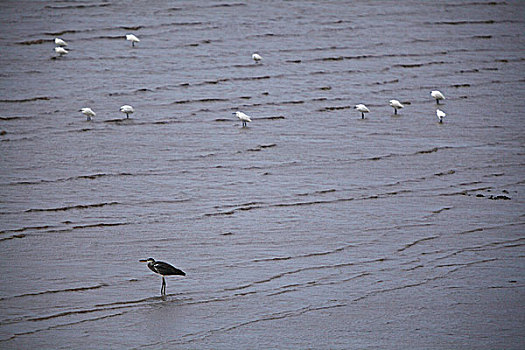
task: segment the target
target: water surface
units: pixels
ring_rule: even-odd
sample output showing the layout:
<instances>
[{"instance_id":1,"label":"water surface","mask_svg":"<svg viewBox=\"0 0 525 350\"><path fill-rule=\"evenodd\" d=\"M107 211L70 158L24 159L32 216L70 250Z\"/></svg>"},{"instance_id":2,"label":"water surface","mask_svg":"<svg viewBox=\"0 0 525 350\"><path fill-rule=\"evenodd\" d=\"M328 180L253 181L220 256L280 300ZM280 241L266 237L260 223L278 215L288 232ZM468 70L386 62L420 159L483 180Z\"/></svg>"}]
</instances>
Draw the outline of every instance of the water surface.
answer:
<instances>
[{"instance_id":1,"label":"water surface","mask_svg":"<svg viewBox=\"0 0 525 350\"><path fill-rule=\"evenodd\" d=\"M102 1L9 1L0 3L0 250L0 347L8 349L133 348L149 349L316 348L346 349L425 348L523 349L525 341L524 226L524 3L519 1L287 1L130 1L108 2ZM188 273L185 278L168 278L166 299L159 297L161 280L137 260L149 257L169 262ZM57 59L53 38L66 39L70 53ZM244 129L231 113L240 109L254 120ZM372 110L363 121L352 106L363 102ZM387 102L394 97L406 105L396 117ZM98 115L89 123L77 110L90 106ZM429 95L436 88L447 98L439 107ZM118 108L126 103L136 109L128 121ZM124 37L132 32L142 40L133 48ZM437 123L436 107L448 113L443 124ZM250 60L255 51L264 58L259 65Z\"/></svg>"}]
</instances>

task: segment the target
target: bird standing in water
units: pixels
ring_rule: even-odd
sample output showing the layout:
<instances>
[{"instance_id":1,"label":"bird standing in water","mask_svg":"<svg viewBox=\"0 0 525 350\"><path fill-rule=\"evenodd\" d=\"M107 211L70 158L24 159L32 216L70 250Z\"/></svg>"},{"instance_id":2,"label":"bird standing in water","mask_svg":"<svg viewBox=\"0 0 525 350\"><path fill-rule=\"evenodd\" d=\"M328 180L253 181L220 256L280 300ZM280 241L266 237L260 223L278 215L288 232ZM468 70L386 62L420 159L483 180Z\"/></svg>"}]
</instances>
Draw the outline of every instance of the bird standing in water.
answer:
<instances>
[{"instance_id":1,"label":"bird standing in water","mask_svg":"<svg viewBox=\"0 0 525 350\"><path fill-rule=\"evenodd\" d=\"M164 276L171 275L178 275L185 276L186 274L182 270L178 269L171 265L167 263L160 261L155 261L152 257L147 259L142 259L138 261L142 262L146 262L149 269L156 273L161 275L162 277L161 295L164 296L166 295L166 284Z\"/></svg>"},{"instance_id":2,"label":"bird standing in water","mask_svg":"<svg viewBox=\"0 0 525 350\"><path fill-rule=\"evenodd\" d=\"M86 108L81 108L79 111L87 117L87 121L91 121L92 119L92 117L96 116L96 114L91 108L85 107Z\"/></svg>"},{"instance_id":3,"label":"bird standing in water","mask_svg":"<svg viewBox=\"0 0 525 350\"><path fill-rule=\"evenodd\" d=\"M244 113L239 111L235 112L232 113L237 116L242 122L242 126L243 128L247 126L247 122L251 122L252 121L250 117Z\"/></svg>"},{"instance_id":4,"label":"bird standing in water","mask_svg":"<svg viewBox=\"0 0 525 350\"><path fill-rule=\"evenodd\" d=\"M58 46L56 48L55 46L55 51L58 55L59 53L59 57L63 57L61 56L68 54L68 51L62 47Z\"/></svg>"},{"instance_id":5,"label":"bird standing in water","mask_svg":"<svg viewBox=\"0 0 525 350\"><path fill-rule=\"evenodd\" d=\"M67 42L60 38L55 38L54 41L57 46L61 46L63 47L68 45Z\"/></svg>"},{"instance_id":6,"label":"bird standing in water","mask_svg":"<svg viewBox=\"0 0 525 350\"><path fill-rule=\"evenodd\" d=\"M445 99L445 97L440 91L436 90L432 91L431 92L431 96L436 100L436 104L439 104L439 101Z\"/></svg>"},{"instance_id":7,"label":"bird standing in water","mask_svg":"<svg viewBox=\"0 0 525 350\"><path fill-rule=\"evenodd\" d=\"M397 115L397 110L400 109L404 108L404 105L402 104L397 100L394 99L389 101L389 105L394 108L394 114Z\"/></svg>"},{"instance_id":8,"label":"bird standing in water","mask_svg":"<svg viewBox=\"0 0 525 350\"><path fill-rule=\"evenodd\" d=\"M259 63L262 59L262 58L258 53L254 53L253 55L252 53L252 59L256 62L254 63Z\"/></svg>"},{"instance_id":9,"label":"bird standing in water","mask_svg":"<svg viewBox=\"0 0 525 350\"><path fill-rule=\"evenodd\" d=\"M439 123L443 123L443 119L446 115L446 113L439 109L437 109L436 112L436 116L438 117Z\"/></svg>"},{"instance_id":10,"label":"bird standing in water","mask_svg":"<svg viewBox=\"0 0 525 350\"><path fill-rule=\"evenodd\" d=\"M139 41L141 40L134 35L132 34L127 34L126 36L126 40L130 41L131 43L132 41L132 47L134 47L135 43L141 42Z\"/></svg>"},{"instance_id":11,"label":"bird standing in water","mask_svg":"<svg viewBox=\"0 0 525 350\"><path fill-rule=\"evenodd\" d=\"M358 104L353 107L353 108L359 110L357 111L361 112L362 119L366 118L365 117L365 113L369 113L371 111L365 106L367 105L362 104Z\"/></svg>"},{"instance_id":12,"label":"bird standing in water","mask_svg":"<svg viewBox=\"0 0 525 350\"><path fill-rule=\"evenodd\" d=\"M128 105L124 105L120 107L120 111L123 113L125 113L127 117L126 116L127 120L129 118L129 114L133 114L134 112L134 108L132 106Z\"/></svg>"}]
</instances>

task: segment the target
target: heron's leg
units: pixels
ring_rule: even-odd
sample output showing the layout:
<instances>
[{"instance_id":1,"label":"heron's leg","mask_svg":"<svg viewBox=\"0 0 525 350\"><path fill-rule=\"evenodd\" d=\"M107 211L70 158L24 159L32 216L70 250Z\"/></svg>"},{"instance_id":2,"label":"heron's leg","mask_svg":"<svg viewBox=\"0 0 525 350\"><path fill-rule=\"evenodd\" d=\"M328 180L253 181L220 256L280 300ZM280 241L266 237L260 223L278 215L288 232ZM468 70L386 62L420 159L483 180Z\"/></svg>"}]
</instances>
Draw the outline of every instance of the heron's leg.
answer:
<instances>
[{"instance_id":1,"label":"heron's leg","mask_svg":"<svg viewBox=\"0 0 525 350\"><path fill-rule=\"evenodd\" d=\"M362 119L364 119L364 113L362 111Z\"/></svg>"},{"instance_id":2,"label":"heron's leg","mask_svg":"<svg viewBox=\"0 0 525 350\"><path fill-rule=\"evenodd\" d=\"M439 99L436 99L436 103L439 104L440 104L439 101Z\"/></svg>"},{"instance_id":3,"label":"heron's leg","mask_svg":"<svg viewBox=\"0 0 525 350\"><path fill-rule=\"evenodd\" d=\"M134 47L134 42L132 40L132 47Z\"/></svg>"},{"instance_id":4,"label":"heron's leg","mask_svg":"<svg viewBox=\"0 0 525 350\"><path fill-rule=\"evenodd\" d=\"M395 113L393 114L397 115L397 110L398 109L394 108Z\"/></svg>"},{"instance_id":5,"label":"heron's leg","mask_svg":"<svg viewBox=\"0 0 525 350\"><path fill-rule=\"evenodd\" d=\"M129 119L129 115L130 114L126 113L127 119Z\"/></svg>"},{"instance_id":6,"label":"heron's leg","mask_svg":"<svg viewBox=\"0 0 525 350\"><path fill-rule=\"evenodd\" d=\"M164 295L166 294L166 284L165 279L166 278L162 277L162 281L161 294Z\"/></svg>"}]
</instances>

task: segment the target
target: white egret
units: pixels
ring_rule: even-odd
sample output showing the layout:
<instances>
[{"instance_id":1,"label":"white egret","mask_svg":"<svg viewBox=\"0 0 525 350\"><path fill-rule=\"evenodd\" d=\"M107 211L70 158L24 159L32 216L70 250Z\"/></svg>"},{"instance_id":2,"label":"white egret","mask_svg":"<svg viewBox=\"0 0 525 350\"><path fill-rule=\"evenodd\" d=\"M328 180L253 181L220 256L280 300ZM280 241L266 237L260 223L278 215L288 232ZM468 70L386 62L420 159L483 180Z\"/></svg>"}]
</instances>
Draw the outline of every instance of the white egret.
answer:
<instances>
[{"instance_id":1,"label":"white egret","mask_svg":"<svg viewBox=\"0 0 525 350\"><path fill-rule=\"evenodd\" d=\"M55 52L60 55L58 56L62 56L69 53L68 52L68 51L62 47L55 47Z\"/></svg>"},{"instance_id":2,"label":"white egret","mask_svg":"<svg viewBox=\"0 0 525 350\"><path fill-rule=\"evenodd\" d=\"M128 105L124 105L120 107L120 110L121 112L126 114L127 118L129 118L129 114L135 113L134 112L134 108L132 106Z\"/></svg>"},{"instance_id":3,"label":"white egret","mask_svg":"<svg viewBox=\"0 0 525 350\"><path fill-rule=\"evenodd\" d=\"M87 121L91 121L93 116L94 118L96 115L96 114L91 108L85 107L83 109L82 107L79 111L87 117Z\"/></svg>"},{"instance_id":4,"label":"white egret","mask_svg":"<svg viewBox=\"0 0 525 350\"><path fill-rule=\"evenodd\" d=\"M443 119L446 115L446 113L439 109L437 109L436 112L436 114L439 120L439 123L443 123Z\"/></svg>"},{"instance_id":5,"label":"white egret","mask_svg":"<svg viewBox=\"0 0 525 350\"><path fill-rule=\"evenodd\" d=\"M400 101L394 99L389 101L389 105L394 108L394 114L398 115L397 114L397 110L400 109L404 108L404 105L400 103Z\"/></svg>"},{"instance_id":6,"label":"white egret","mask_svg":"<svg viewBox=\"0 0 525 350\"><path fill-rule=\"evenodd\" d=\"M435 100L436 98L436 103L439 104L439 100L444 100L445 98L445 97L440 91L434 90L435 91L431 91L431 95Z\"/></svg>"},{"instance_id":7,"label":"white egret","mask_svg":"<svg viewBox=\"0 0 525 350\"><path fill-rule=\"evenodd\" d=\"M252 55L252 59L256 62L254 63L259 63L262 59L262 58L259 54L255 53L253 54Z\"/></svg>"},{"instance_id":8,"label":"white egret","mask_svg":"<svg viewBox=\"0 0 525 350\"><path fill-rule=\"evenodd\" d=\"M245 127L247 126L247 122L251 122L252 121L250 117L244 113L239 111L234 112L232 113L237 116L242 122L242 126Z\"/></svg>"},{"instance_id":9,"label":"white egret","mask_svg":"<svg viewBox=\"0 0 525 350\"><path fill-rule=\"evenodd\" d=\"M67 46L68 44L63 39L59 38L55 38L54 41L56 45L61 46Z\"/></svg>"},{"instance_id":10,"label":"white egret","mask_svg":"<svg viewBox=\"0 0 525 350\"><path fill-rule=\"evenodd\" d=\"M126 36L126 40L131 41L132 43L133 48L135 43L136 42L140 42L139 37L138 39L135 35L131 34L127 34Z\"/></svg>"},{"instance_id":11,"label":"white egret","mask_svg":"<svg viewBox=\"0 0 525 350\"><path fill-rule=\"evenodd\" d=\"M364 119L364 115L365 113L369 113L371 111L365 106L367 105L362 104L358 104L353 107L353 108L358 110L360 113L361 111L362 119Z\"/></svg>"}]
</instances>

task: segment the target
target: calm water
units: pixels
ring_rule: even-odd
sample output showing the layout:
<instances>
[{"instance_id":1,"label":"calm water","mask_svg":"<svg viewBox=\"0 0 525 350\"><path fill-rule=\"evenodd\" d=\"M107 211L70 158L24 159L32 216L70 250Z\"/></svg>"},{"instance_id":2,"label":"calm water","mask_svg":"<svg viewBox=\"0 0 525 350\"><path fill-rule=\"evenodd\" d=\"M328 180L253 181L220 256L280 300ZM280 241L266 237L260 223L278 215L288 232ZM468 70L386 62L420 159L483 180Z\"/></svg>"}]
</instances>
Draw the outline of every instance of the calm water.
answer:
<instances>
[{"instance_id":1,"label":"calm water","mask_svg":"<svg viewBox=\"0 0 525 350\"><path fill-rule=\"evenodd\" d=\"M525 180L524 1L248 1L130 1L108 2L100 1L3 1L0 5L0 281L0 348L82 349L86 348L195 349L280 348L383 349L428 348L523 349L525 345ZM167 298L160 298L161 280L137 260L149 257L169 262L188 273L185 278L167 277ZM431 89L444 92L445 123L438 124ZM68 42L69 55L56 59L52 40L59 36ZM246 129L231 114L240 109L254 118ZM363 102L372 110L363 121L352 106ZM395 97L406 105L396 117L387 102ZM90 106L98 115L89 123L77 110ZM126 103L136 109L128 121L118 108ZM132 32L142 40L133 49L123 36ZM264 58L260 65L250 60L254 51Z\"/></svg>"}]
</instances>

